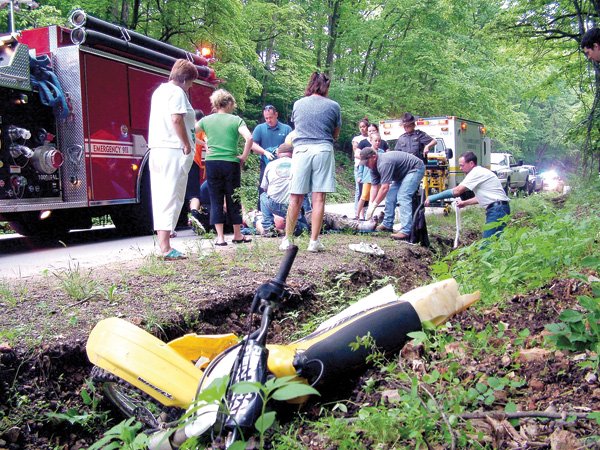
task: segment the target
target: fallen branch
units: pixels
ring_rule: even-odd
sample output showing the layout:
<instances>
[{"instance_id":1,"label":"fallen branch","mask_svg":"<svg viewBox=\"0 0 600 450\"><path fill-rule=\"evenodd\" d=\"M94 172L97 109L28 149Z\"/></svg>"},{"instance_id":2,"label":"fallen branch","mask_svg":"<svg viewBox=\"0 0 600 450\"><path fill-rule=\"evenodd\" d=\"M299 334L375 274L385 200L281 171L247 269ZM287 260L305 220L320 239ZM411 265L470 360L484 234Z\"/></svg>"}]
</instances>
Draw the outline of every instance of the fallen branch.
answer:
<instances>
[{"instance_id":1,"label":"fallen branch","mask_svg":"<svg viewBox=\"0 0 600 450\"><path fill-rule=\"evenodd\" d=\"M59 311L63 311L70 308L74 307L87 302L95 299L100 300L103 298L99 295L97 294L93 294L91 295L86 297L76 302L66 305L62 306L59 310L55 310L51 311L52 314L58 313Z\"/></svg>"},{"instance_id":2,"label":"fallen branch","mask_svg":"<svg viewBox=\"0 0 600 450\"><path fill-rule=\"evenodd\" d=\"M499 420L506 419L533 418L564 419L564 420L568 417L574 417L578 419L588 419L588 416L594 412L585 413L567 412L563 412L559 413L555 412L533 411L503 412L499 411L490 411L484 412L465 413L458 416L459 418L467 420L474 419L485 419L489 417Z\"/></svg>"},{"instance_id":3,"label":"fallen branch","mask_svg":"<svg viewBox=\"0 0 600 450\"><path fill-rule=\"evenodd\" d=\"M435 405L439 412L443 420L446 425L451 436L451 449L454 450L456 447L456 436L454 431L446 415L434 396L427 388L423 383L419 382L418 386L422 390L427 393Z\"/></svg>"}]
</instances>

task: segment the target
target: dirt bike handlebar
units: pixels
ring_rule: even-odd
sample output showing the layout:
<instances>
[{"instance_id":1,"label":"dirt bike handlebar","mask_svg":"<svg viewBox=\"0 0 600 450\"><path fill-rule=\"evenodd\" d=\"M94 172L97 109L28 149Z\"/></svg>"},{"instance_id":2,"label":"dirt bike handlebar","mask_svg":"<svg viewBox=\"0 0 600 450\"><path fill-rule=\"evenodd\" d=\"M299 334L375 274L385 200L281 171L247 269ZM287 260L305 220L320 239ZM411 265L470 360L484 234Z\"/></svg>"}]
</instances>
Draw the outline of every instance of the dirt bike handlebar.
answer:
<instances>
[{"instance_id":1,"label":"dirt bike handlebar","mask_svg":"<svg viewBox=\"0 0 600 450\"><path fill-rule=\"evenodd\" d=\"M261 285L257 290L254 297L251 308L251 314L260 312L258 310L259 306L263 307L264 303L277 303L283 298L285 283L290 271L298 251L298 247L293 245L288 248L280 265L277 275L271 280Z\"/></svg>"},{"instance_id":2,"label":"dirt bike handlebar","mask_svg":"<svg viewBox=\"0 0 600 450\"><path fill-rule=\"evenodd\" d=\"M226 403L229 409L226 414L221 414L222 421L216 426L229 432L226 445L228 449L229 443L236 440L239 432L251 430L261 413L263 403L263 399L258 393L238 394L230 391L230 387L239 382L258 382L262 384L266 382L268 373L266 341L273 310L284 295L285 282L288 276L298 251L298 246L291 246L287 250L281 263L276 277L260 286L256 292L251 309L251 314L257 312L257 307L259 303L262 310L262 316L259 328L248 335L243 342L231 372L231 376L226 395Z\"/></svg>"},{"instance_id":3,"label":"dirt bike handlebar","mask_svg":"<svg viewBox=\"0 0 600 450\"><path fill-rule=\"evenodd\" d=\"M273 280L273 282L281 284L285 284L287 278L291 269L296 256L298 251L298 246L292 244L286 251L284 258L280 264L279 271L276 276Z\"/></svg>"}]
</instances>

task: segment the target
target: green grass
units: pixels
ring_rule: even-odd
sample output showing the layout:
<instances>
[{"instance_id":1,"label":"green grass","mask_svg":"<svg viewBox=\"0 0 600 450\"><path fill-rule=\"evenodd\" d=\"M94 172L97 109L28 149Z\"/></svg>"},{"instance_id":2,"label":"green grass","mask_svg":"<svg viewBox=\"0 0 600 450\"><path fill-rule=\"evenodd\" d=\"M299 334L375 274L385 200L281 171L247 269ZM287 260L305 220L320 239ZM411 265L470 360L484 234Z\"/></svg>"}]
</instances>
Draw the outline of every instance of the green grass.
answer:
<instances>
[{"instance_id":1,"label":"green grass","mask_svg":"<svg viewBox=\"0 0 600 450\"><path fill-rule=\"evenodd\" d=\"M62 269L52 273L59 281L59 285L73 300L82 300L91 297L100 293L100 286L92 277L92 269L88 269L87 273L82 272L78 264L73 264L69 263L68 268Z\"/></svg>"},{"instance_id":2,"label":"green grass","mask_svg":"<svg viewBox=\"0 0 600 450\"><path fill-rule=\"evenodd\" d=\"M5 304L11 307L14 307L25 300L28 290L26 285L19 283L15 284L8 281L0 280L0 304Z\"/></svg>"},{"instance_id":3,"label":"green grass","mask_svg":"<svg viewBox=\"0 0 600 450\"><path fill-rule=\"evenodd\" d=\"M173 276L177 274L176 267L168 262L164 261L159 258L154 256L151 256L144 259L143 265L138 269L139 274L146 276L169 277Z\"/></svg>"},{"instance_id":4,"label":"green grass","mask_svg":"<svg viewBox=\"0 0 600 450\"><path fill-rule=\"evenodd\" d=\"M583 261L595 261L600 258L599 241L600 235L600 182L579 187L568 199L563 208L556 208L551 202L552 196L536 196L511 202L514 212L508 226L499 238L493 238L485 245L480 241L454 251L433 267L433 275L439 279L450 277L456 278L463 292L482 291L482 306L497 304L499 299L505 299L518 293L527 292L540 287L557 277L567 276L571 272L581 271L584 267ZM600 264L596 264L595 270L600 269Z\"/></svg>"},{"instance_id":5,"label":"green grass","mask_svg":"<svg viewBox=\"0 0 600 450\"><path fill-rule=\"evenodd\" d=\"M515 349L525 345L536 346L543 344L538 340L531 340L529 330L508 330L506 323L491 323L480 329L463 329L457 324L410 334L424 346L423 361L426 368L422 376L404 365L408 363L401 359L391 362L382 358L376 362L379 371L387 375L387 386L393 386L397 400L389 403L361 405L352 421L337 417L337 410L346 410L346 404L323 405L320 418L314 422L300 421L285 428L281 436L275 438L274 448L291 448L290 437L299 426L316 431L322 438L324 445L342 449L364 448L366 441L373 448L448 448L452 444L457 448L487 448L473 439L477 434L469 422L459 421L457 417L463 412L498 405L497 396L509 398L503 405L506 412L517 411L517 400L526 381L510 374L510 365L517 367ZM537 195L526 198L516 198L511 201L512 218L503 235L482 246L482 240L454 251L433 265L432 272L437 278L456 277L463 292L482 291L482 300L477 308L502 307L515 293L527 293L556 279L575 276L588 283L586 276L577 275L583 272L597 275L600 271L600 184L596 181L575 188L562 207L553 202L558 196L554 194ZM598 303L591 297L580 298L587 312L569 311L560 316L565 320L555 341L559 348L569 348L573 341L581 347L584 332L588 342L597 347L598 337L597 331ZM460 375L463 370L461 351L478 358L512 356L505 371L510 375L498 375L475 372L467 379ZM484 222L483 210L469 207L463 214L463 229L480 233ZM430 233L454 231L454 215L449 216L427 216ZM585 367L597 372L598 359L591 358ZM363 391L379 389L366 379ZM457 354L447 351L450 344L457 345ZM600 290L593 282L596 296Z\"/></svg>"}]
</instances>

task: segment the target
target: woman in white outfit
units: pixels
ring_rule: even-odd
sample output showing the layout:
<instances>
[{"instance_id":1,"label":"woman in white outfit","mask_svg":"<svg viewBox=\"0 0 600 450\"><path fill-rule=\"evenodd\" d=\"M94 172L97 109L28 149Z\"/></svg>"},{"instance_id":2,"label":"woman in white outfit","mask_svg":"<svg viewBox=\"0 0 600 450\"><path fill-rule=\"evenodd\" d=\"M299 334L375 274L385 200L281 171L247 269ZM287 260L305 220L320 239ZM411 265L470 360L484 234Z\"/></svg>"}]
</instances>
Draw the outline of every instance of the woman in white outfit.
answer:
<instances>
[{"instance_id":1,"label":"woman in white outfit","mask_svg":"<svg viewBox=\"0 0 600 450\"><path fill-rule=\"evenodd\" d=\"M170 232L174 230L184 201L188 173L193 162L195 145L195 114L187 94L198 74L196 67L189 61L179 58L172 68L168 82L160 85L152 94L149 127L148 144L150 148L149 165L151 180L152 201L154 228L157 234L161 255L166 260L184 259L185 255L170 246Z\"/></svg>"}]
</instances>

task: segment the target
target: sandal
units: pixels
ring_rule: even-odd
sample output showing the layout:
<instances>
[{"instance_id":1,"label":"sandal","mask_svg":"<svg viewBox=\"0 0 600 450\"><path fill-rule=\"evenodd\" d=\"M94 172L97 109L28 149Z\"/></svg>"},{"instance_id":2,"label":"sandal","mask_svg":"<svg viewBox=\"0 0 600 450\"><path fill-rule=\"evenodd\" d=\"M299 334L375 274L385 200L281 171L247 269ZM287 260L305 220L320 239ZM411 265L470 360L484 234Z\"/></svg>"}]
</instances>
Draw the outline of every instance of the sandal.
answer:
<instances>
[{"instance_id":1,"label":"sandal","mask_svg":"<svg viewBox=\"0 0 600 450\"><path fill-rule=\"evenodd\" d=\"M238 244L244 243L248 243L252 242L252 239L244 237L243 238L238 240L234 239L232 241L233 243Z\"/></svg>"},{"instance_id":2,"label":"sandal","mask_svg":"<svg viewBox=\"0 0 600 450\"><path fill-rule=\"evenodd\" d=\"M220 242L215 242L215 244L213 245L218 246L226 246L228 245L227 242L223 241L225 242L218 243Z\"/></svg>"},{"instance_id":3,"label":"sandal","mask_svg":"<svg viewBox=\"0 0 600 450\"><path fill-rule=\"evenodd\" d=\"M168 253L162 256L162 259L166 261L182 260L187 259L186 255L173 248L168 252Z\"/></svg>"}]
</instances>

